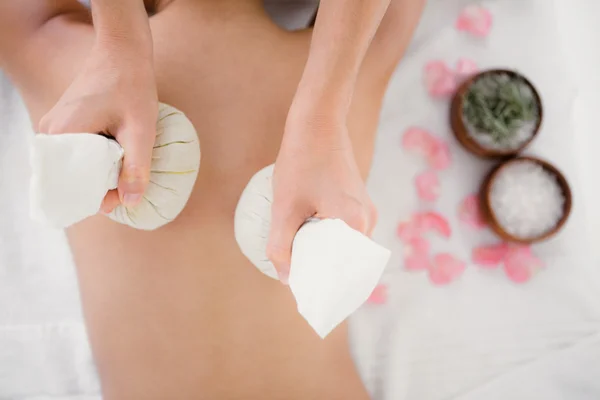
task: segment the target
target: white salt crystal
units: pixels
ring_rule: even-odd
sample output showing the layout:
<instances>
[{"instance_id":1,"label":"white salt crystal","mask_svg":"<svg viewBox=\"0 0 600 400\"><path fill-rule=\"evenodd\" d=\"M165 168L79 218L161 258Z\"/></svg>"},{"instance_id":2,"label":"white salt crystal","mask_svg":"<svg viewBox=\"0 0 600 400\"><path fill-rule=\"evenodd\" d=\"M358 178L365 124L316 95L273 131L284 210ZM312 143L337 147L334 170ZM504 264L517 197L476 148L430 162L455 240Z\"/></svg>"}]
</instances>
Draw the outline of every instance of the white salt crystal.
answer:
<instances>
[{"instance_id":1,"label":"white salt crystal","mask_svg":"<svg viewBox=\"0 0 600 400\"><path fill-rule=\"evenodd\" d=\"M523 239L535 238L548 232L556 226L563 214L563 207L565 200L562 189L557 180L555 175L545 169L537 163L529 161L522 161L512 163L504 167L496 177L492 185L490 194L491 206L498 222L506 232Z\"/></svg>"}]
</instances>

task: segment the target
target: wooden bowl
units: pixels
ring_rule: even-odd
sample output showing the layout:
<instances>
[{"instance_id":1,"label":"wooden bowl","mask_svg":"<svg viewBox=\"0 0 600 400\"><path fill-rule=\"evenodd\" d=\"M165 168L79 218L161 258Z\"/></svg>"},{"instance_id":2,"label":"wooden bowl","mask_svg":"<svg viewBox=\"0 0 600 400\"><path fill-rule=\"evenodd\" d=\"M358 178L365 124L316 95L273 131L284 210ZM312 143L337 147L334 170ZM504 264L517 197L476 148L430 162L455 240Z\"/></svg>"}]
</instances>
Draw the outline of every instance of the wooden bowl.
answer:
<instances>
[{"instance_id":1,"label":"wooden bowl","mask_svg":"<svg viewBox=\"0 0 600 400\"><path fill-rule=\"evenodd\" d=\"M524 76L512 70L500 69L493 69L484 71L472 76L462 83L457 90L451 102L450 117L451 127L455 137L464 148L477 156L484 158L505 158L513 156L517 154L529 145L538 133L543 119L543 110L541 98L535 86ZM515 77L521 78L532 90L537 102L539 110L539 117L532 136L518 148L504 151L496 149L485 148L474 139L469 134L463 120L462 113L465 95L473 82L486 75L499 73L506 74L514 78Z\"/></svg>"},{"instance_id":2,"label":"wooden bowl","mask_svg":"<svg viewBox=\"0 0 600 400\"><path fill-rule=\"evenodd\" d=\"M488 223L491 228L498 236L507 241L525 244L529 244L539 242L548 239L556 234L562 229L568 218L571 212L572 204L572 193L569 185L563 174L557 168L545 161L537 158L526 156L522 156L510 159L500 164L489 173L482 184L480 194L480 204L482 215ZM500 174L504 168L510 164L523 161L527 161L536 163L550 173L556 176L557 181L562 190L565 201L563 207L563 213L560 219L554 227L554 228L536 237L528 238L523 238L517 237L507 232L500 224L491 206L491 189L496 178Z\"/></svg>"}]
</instances>

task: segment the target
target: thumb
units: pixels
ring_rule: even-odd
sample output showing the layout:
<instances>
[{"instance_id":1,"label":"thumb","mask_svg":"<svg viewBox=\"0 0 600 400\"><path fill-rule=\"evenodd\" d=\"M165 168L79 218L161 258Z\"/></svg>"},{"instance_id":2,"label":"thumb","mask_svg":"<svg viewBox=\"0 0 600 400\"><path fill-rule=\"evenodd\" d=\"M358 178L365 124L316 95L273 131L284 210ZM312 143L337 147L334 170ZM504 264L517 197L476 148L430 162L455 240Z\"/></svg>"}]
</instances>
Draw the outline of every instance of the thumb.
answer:
<instances>
[{"instance_id":1,"label":"thumb","mask_svg":"<svg viewBox=\"0 0 600 400\"><path fill-rule=\"evenodd\" d=\"M118 192L121 202L127 207L135 206L141 201L148 183L151 165L153 147L155 142L156 130L155 122L153 119L151 124L138 122L123 125L115 136L117 140L124 150L123 166L121 172L118 185Z\"/></svg>"},{"instance_id":2,"label":"thumb","mask_svg":"<svg viewBox=\"0 0 600 400\"><path fill-rule=\"evenodd\" d=\"M289 278L292 246L294 238L299 229L305 222L308 217L308 213L298 212L298 207L281 207L274 203L272 210L272 221L267 248L267 256L276 268L280 281L287 286Z\"/></svg>"}]
</instances>

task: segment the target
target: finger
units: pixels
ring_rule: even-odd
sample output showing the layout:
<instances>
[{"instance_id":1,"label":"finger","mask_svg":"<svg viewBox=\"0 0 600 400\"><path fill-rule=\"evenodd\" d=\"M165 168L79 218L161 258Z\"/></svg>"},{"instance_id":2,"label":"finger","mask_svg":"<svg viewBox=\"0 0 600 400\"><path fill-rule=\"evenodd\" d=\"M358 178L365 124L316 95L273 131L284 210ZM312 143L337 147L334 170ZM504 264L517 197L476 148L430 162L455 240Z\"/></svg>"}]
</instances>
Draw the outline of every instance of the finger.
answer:
<instances>
[{"instance_id":1,"label":"finger","mask_svg":"<svg viewBox=\"0 0 600 400\"><path fill-rule=\"evenodd\" d=\"M124 149L124 154L123 165L118 185L118 191L121 202L127 207L135 206L140 202L146 189L149 178L152 153L155 140L156 132L155 122L153 119L152 123L147 122L125 125L117 132L116 136L117 140Z\"/></svg>"},{"instance_id":2,"label":"finger","mask_svg":"<svg viewBox=\"0 0 600 400\"><path fill-rule=\"evenodd\" d=\"M110 105L101 100L94 100L93 107L81 101L66 103L59 103L52 108L49 112L40 119L37 131L48 134L73 133L90 133L109 132L118 122L116 118L113 114Z\"/></svg>"},{"instance_id":3,"label":"finger","mask_svg":"<svg viewBox=\"0 0 600 400\"><path fill-rule=\"evenodd\" d=\"M340 216L341 219L352 228L361 233L367 236L369 228L369 218L368 213L365 207L359 204L352 204L343 209Z\"/></svg>"},{"instance_id":4,"label":"finger","mask_svg":"<svg viewBox=\"0 0 600 400\"><path fill-rule=\"evenodd\" d=\"M108 214L112 212L120 203L120 201L117 190L112 190L107 193L107 194L103 200L101 206L101 211L106 214Z\"/></svg>"},{"instance_id":5,"label":"finger","mask_svg":"<svg viewBox=\"0 0 600 400\"><path fill-rule=\"evenodd\" d=\"M368 224L369 224L367 236L371 237L375 228L377 224L378 218L378 212L375 206L371 203L370 202L369 213L369 219Z\"/></svg>"},{"instance_id":6,"label":"finger","mask_svg":"<svg viewBox=\"0 0 600 400\"><path fill-rule=\"evenodd\" d=\"M272 211L272 221L267 248L267 256L276 268L280 281L287 286L288 283L290 270L292 246L294 238L299 229L305 222L309 215L295 207L288 207L278 206L274 203Z\"/></svg>"}]
</instances>

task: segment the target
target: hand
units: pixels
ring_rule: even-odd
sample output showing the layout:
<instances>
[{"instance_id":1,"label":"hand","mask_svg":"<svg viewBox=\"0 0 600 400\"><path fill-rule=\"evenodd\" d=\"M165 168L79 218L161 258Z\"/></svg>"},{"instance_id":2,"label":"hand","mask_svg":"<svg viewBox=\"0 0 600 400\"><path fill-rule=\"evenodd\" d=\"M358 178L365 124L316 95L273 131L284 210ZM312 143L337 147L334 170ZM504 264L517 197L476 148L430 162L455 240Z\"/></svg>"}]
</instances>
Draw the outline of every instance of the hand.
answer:
<instances>
[{"instance_id":1,"label":"hand","mask_svg":"<svg viewBox=\"0 0 600 400\"><path fill-rule=\"evenodd\" d=\"M272 224L267 249L267 256L273 262L282 283L287 284L290 266L292 243L295 235L303 223L310 217L341 219L354 229L369 236L376 223L377 217L376 210L370 199L355 160L344 119L305 117L297 118L291 115L288 119L283 140L275 165L273 181L274 198L272 208Z\"/></svg>"},{"instance_id":2,"label":"hand","mask_svg":"<svg viewBox=\"0 0 600 400\"><path fill-rule=\"evenodd\" d=\"M108 213L120 203L130 207L140 202L148 182L152 151L156 134L156 122L158 111L157 92L151 54L139 54L131 48L121 49L105 46L101 43L97 43L92 50L81 71L57 103L39 122L38 131L51 134L87 132L92 133L106 133L114 136L124 149L125 153L117 190L110 191L105 198L101 207L103 212Z\"/></svg>"}]
</instances>

